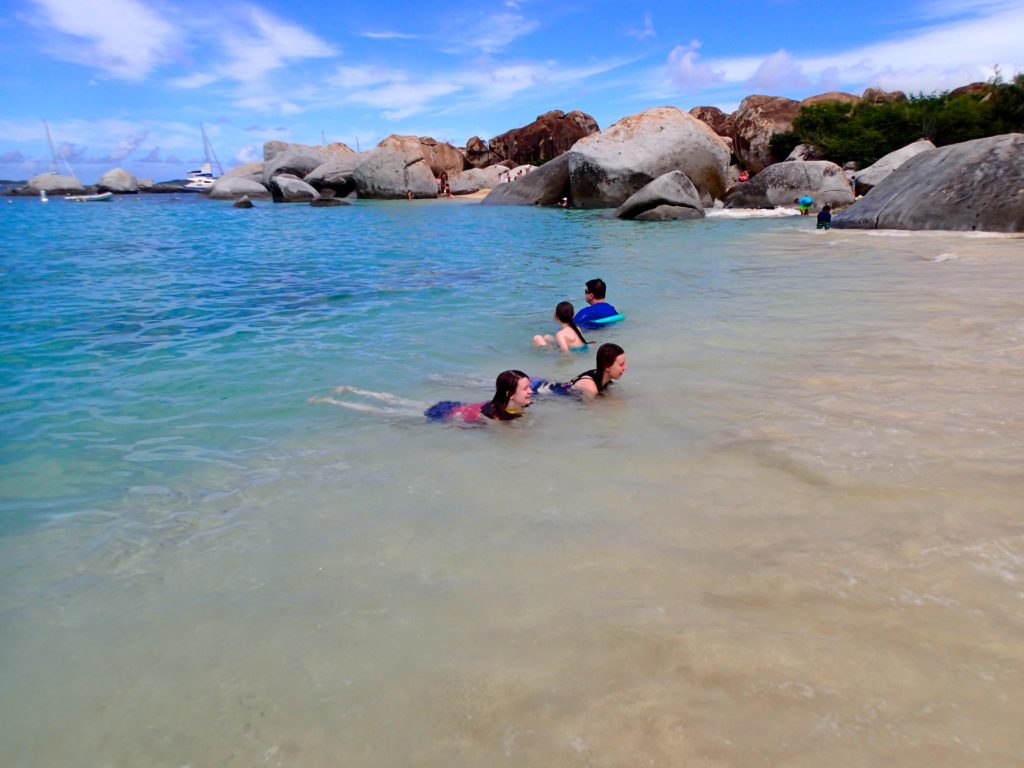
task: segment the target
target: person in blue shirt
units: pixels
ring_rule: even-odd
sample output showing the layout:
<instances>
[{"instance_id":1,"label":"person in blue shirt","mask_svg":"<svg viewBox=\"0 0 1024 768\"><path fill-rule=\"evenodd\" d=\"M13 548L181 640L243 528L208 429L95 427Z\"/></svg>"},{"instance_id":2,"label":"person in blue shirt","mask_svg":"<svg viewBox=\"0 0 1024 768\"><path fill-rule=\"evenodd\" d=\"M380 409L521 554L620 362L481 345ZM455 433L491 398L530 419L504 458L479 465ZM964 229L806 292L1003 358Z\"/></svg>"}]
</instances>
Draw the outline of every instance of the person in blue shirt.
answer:
<instances>
[{"instance_id":1,"label":"person in blue shirt","mask_svg":"<svg viewBox=\"0 0 1024 768\"><path fill-rule=\"evenodd\" d=\"M585 288L585 299L588 305L575 314L574 322L581 328L593 330L603 327L597 320L619 314L618 310L605 300L606 292L606 284L602 279L597 278L587 281Z\"/></svg>"}]
</instances>

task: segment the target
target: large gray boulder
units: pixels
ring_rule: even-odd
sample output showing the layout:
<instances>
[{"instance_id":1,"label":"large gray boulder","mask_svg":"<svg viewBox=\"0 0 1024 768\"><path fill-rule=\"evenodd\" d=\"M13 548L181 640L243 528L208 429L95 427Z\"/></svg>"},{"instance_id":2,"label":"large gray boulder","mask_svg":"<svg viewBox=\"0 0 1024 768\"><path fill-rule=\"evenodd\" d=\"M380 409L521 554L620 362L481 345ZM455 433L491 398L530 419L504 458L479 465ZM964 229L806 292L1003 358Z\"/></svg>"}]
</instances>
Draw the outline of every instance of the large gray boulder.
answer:
<instances>
[{"instance_id":1,"label":"large gray boulder","mask_svg":"<svg viewBox=\"0 0 1024 768\"><path fill-rule=\"evenodd\" d=\"M910 158L853 206L832 218L832 227L842 228L1024 232L1024 134L1006 134L951 145L920 153Z\"/></svg>"},{"instance_id":2,"label":"large gray boulder","mask_svg":"<svg viewBox=\"0 0 1024 768\"><path fill-rule=\"evenodd\" d=\"M430 137L420 137L419 140L424 158L430 168L433 175L437 178L444 174L449 178L463 170L466 166L466 159L462 152L449 143L445 142L440 142Z\"/></svg>"},{"instance_id":3,"label":"large gray boulder","mask_svg":"<svg viewBox=\"0 0 1024 768\"><path fill-rule=\"evenodd\" d=\"M449 178L449 188L453 195L469 194L484 189L492 189L503 183L500 177L509 172L508 168L502 165L497 165L484 168L471 168Z\"/></svg>"},{"instance_id":4,"label":"large gray boulder","mask_svg":"<svg viewBox=\"0 0 1024 768\"><path fill-rule=\"evenodd\" d=\"M812 145L806 144L798 144L785 159L785 161L809 161L822 159L820 154L816 148Z\"/></svg>"},{"instance_id":5,"label":"large gray boulder","mask_svg":"<svg viewBox=\"0 0 1024 768\"><path fill-rule=\"evenodd\" d=\"M347 195L355 191L354 173L357 165L365 159L367 153L353 153L349 154L340 154L333 157L307 174L303 179L318 190L330 189L340 195Z\"/></svg>"},{"instance_id":6,"label":"large gray boulder","mask_svg":"<svg viewBox=\"0 0 1024 768\"><path fill-rule=\"evenodd\" d=\"M731 191L726 200L726 208L769 208L793 204L794 199L807 195L813 198L816 205L845 206L854 202L853 193L841 168L830 161L798 161L779 163L769 166L745 183L740 184Z\"/></svg>"},{"instance_id":7,"label":"large gray boulder","mask_svg":"<svg viewBox=\"0 0 1024 768\"><path fill-rule=\"evenodd\" d=\"M552 205L569 195L569 165L570 153L566 153L509 183L498 183L481 203L488 205Z\"/></svg>"},{"instance_id":8,"label":"large gray boulder","mask_svg":"<svg viewBox=\"0 0 1024 768\"><path fill-rule=\"evenodd\" d=\"M347 145L339 143L321 146L315 146L274 141L264 143L264 152L263 183L268 186L273 177L280 174L289 174L301 178L333 157L353 153Z\"/></svg>"},{"instance_id":9,"label":"large gray boulder","mask_svg":"<svg viewBox=\"0 0 1024 768\"><path fill-rule=\"evenodd\" d=\"M674 107L658 107L622 119L603 131L583 138L574 145L568 154L571 197L574 206L585 208L617 207L638 190L659 176L674 170L682 170L700 192L718 198L725 193L730 153L726 143L704 122Z\"/></svg>"},{"instance_id":10,"label":"large gray boulder","mask_svg":"<svg viewBox=\"0 0 1024 768\"><path fill-rule=\"evenodd\" d=\"M882 157L872 165L854 174L854 178L856 186L856 194L864 195L886 178L901 165L914 156L923 152L935 149L935 145L930 140L921 139Z\"/></svg>"},{"instance_id":11,"label":"large gray boulder","mask_svg":"<svg viewBox=\"0 0 1024 768\"><path fill-rule=\"evenodd\" d=\"M112 192L116 194L131 194L138 193L139 189L139 183L136 177L125 169L119 168L115 168L104 173L97 184L97 187L100 192Z\"/></svg>"},{"instance_id":12,"label":"large gray boulder","mask_svg":"<svg viewBox=\"0 0 1024 768\"><path fill-rule=\"evenodd\" d=\"M253 163L243 164L235 167L222 174L218 179L237 178L245 178L262 183L264 162L254 162Z\"/></svg>"},{"instance_id":13,"label":"large gray boulder","mask_svg":"<svg viewBox=\"0 0 1024 768\"><path fill-rule=\"evenodd\" d=\"M310 185L292 174L280 174L271 178L270 188L274 203L309 202L320 199L320 194Z\"/></svg>"},{"instance_id":14,"label":"large gray boulder","mask_svg":"<svg viewBox=\"0 0 1024 768\"><path fill-rule=\"evenodd\" d=\"M37 194L42 191L51 194L79 194L84 192L84 187L78 179L72 176L67 176L48 172L32 177L27 184L27 188L31 194Z\"/></svg>"},{"instance_id":15,"label":"large gray boulder","mask_svg":"<svg viewBox=\"0 0 1024 768\"><path fill-rule=\"evenodd\" d=\"M383 140L372 150L366 153L354 169L352 179L360 197L387 199L405 198L410 190L415 198L437 198L437 187L434 175L424 156L419 139L414 136L391 135Z\"/></svg>"},{"instance_id":16,"label":"large gray boulder","mask_svg":"<svg viewBox=\"0 0 1024 768\"><path fill-rule=\"evenodd\" d=\"M659 177L646 185L626 200L615 212L616 218L644 220L675 220L701 218L705 216L699 193L688 177L682 171L673 171Z\"/></svg>"},{"instance_id":17,"label":"large gray boulder","mask_svg":"<svg viewBox=\"0 0 1024 768\"><path fill-rule=\"evenodd\" d=\"M272 195L266 186L250 177L244 175L230 176L226 174L216 180L209 193L210 199L236 199L243 195L253 198L266 198Z\"/></svg>"}]
</instances>

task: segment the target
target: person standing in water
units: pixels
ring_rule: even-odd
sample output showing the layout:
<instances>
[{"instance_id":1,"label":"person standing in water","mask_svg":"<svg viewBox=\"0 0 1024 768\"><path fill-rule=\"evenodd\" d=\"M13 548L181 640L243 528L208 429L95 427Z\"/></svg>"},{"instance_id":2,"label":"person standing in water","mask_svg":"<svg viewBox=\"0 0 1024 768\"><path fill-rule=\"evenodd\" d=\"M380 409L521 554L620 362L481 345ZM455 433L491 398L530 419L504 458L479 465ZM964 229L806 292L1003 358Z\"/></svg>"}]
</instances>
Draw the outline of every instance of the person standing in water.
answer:
<instances>
[{"instance_id":1,"label":"person standing in water","mask_svg":"<svg viewBox=\"0 0 1024 768\"><path fill-rule=\"evenodd\" d=\"M557 344L562 351L566 352L584 347L589 343L583 336L574 319L574 307L570 302L564 301L557 304L554 317L556 321L562 324L562 328L556 334L536 335L532 338L534 346L546 346L550 344Z\"/></svg>"},{"instance_id":2,"label":"person standing in water","mask_svg":"<svg viewBox=\"0 0 1024 768\"><path fill-rule=\"evenodd\" d=\"M817 219L816 228L828 230L831 224L831 210L829 205L825 205L817 215Z\"/></svg>"},{"instance_id":3,"label":"person standing in water","mask_svg":"<svg viewBox=\"0 0 1024 768\"><path fill-rule=\"evenodd\" d=\"M549 393L563 395L573 394L589 399L604 394L609 386L620 379L627 369L625 352L619 345L612 343L605 343L597 351L595 368L584 372L567 382L549 382L543 379L535 379L531 381L531 389L539 394Z\"/></svg>"},{"instance_id":4,"label":"person standing in water","mask_svg":"<svg viewBox=\"0 0 1024 768\"><path fill-rule=\"evenodd\" d=\"M604 281L598 277L587 282L585 286L585 296L588 306L576 313L575 320L576 325L589 330L598 329L602 327L597 320L619 314L618 310L605 299L607 287Z\"/></svg>"}]
</instances>

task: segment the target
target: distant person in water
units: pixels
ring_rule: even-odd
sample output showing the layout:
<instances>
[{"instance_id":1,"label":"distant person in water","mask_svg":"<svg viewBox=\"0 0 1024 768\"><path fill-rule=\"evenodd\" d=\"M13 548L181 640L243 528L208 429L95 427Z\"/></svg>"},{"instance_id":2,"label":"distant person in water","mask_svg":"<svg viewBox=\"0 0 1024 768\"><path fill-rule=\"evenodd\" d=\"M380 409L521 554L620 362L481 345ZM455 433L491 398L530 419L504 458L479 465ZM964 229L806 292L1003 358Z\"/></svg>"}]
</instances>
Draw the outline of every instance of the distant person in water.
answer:
<instances>
[{"instance_id":1,"label":"distant person in water","mask_svg":"<svg viewBox=\"0 0 1024 768\"><path fill-rule=\"evenodd\" d=\"M829 205L825 205L817 215L817 221L816 228L828 230L831 224L831 211Z\"/></svg>"},{"instance_id":2,"label":"distant person in water","mask_svg":"<svg viewBox=\"0 0 1024 768\"><path fill-rule=\"evenodd\" d=\"M590 330L601 328L601 324L594 321L620 314L618 310L612 305L606 301L606 284L601 278L595 278L587 282L585 286L585 296L588 306L576 313L575 320L576 325L582 328Z\"/></svg>"},{"instance_id":3,"label":"distant person in water","mask_svg":"<svg viewBox=\"0 0 1024 768\"><path fill-rule=\"evenodd\" d=\"M468 423L476 423L486 420L509 421L520 418L526 408L531 405L532 391L529 377L524 372L517 370L506 370L497 377L495 394L491 400L483 403L467 404L454 401L443 401L427 408L424 414L431 421L458 420Z\"/></svg>"},{"instance_id":4,"label":"distant person in water","mask_svg":"<svg viewBox=\"0 0 1024 768\"><path fill-rule=\"evenodd\" d=\"M589 343L582 335L580 330L574 321L574 306L569 302L563 301L556 306L554 317L557 322L561 323L562 327L556 334L537 335L533 336L533 345L538 346L544 346L556 344L564 352L585 347Z\"/></svg>"},{"instance_id":5,"label":"distant person in water","mask_svg":"<svg viewBox=\"0 0 1024 768\"><path fill-rule=\"evenodd\" d=\"M539 394L558 394L562 395L575 394L587 399L591 399L606 392L607 388L614 382L620 379L627 369L625 352L618 344L605 343L597 351L595 368L584 372L567 382L549 382L543 379L535 379L531 381L531 389Z\"/></svg>"},{"instance_id":6,"label":"distant person in water","mask_svg":"<svg viewBox=\"0 0 1024 768\"><path fill-rule=\"evenodd\" d=\"M813 199L809 196L806 195L794 200L794 204L797 205L801 215L809 215L810 208L813 204Z\"/></svg>"}]
</instances>

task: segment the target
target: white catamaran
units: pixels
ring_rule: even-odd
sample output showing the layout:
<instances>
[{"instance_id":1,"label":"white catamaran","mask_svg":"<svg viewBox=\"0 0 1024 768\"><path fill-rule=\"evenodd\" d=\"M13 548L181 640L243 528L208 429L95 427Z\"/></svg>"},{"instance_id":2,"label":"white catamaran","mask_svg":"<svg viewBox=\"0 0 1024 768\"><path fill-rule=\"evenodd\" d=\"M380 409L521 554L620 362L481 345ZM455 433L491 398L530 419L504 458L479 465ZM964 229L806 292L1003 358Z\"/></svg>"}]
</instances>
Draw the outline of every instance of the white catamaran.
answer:
<instances>
[{"instance_id":1,"label":"white catamaran","mask_svg":"<svg viewBox=\"0 0 1024 768\"><path fill-rule=\"evenodd\" d=\"M209 191L217 180L213 173L213 166L211 160L211 155L217 166L219 174L223 174L223 170L214 150L206 134L204 126L201 122L201 129L204 147L205 161L199 169L187 172L187 181L183 188L190 191Z\"/></svg>"}]
</instances>

